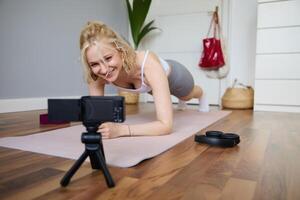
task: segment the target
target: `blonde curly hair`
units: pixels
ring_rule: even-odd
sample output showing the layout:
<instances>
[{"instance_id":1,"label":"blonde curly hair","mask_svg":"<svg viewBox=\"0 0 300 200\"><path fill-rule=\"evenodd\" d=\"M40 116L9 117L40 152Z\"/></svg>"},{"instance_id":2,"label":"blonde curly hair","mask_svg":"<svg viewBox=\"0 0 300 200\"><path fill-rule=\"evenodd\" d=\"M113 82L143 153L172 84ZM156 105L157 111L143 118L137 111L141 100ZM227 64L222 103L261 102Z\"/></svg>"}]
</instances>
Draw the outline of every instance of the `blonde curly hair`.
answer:
<instances>
[{"instance_id":1,"label":"blonde curly hair","mask_svg":"<svg viewBox=\"0 0 300 200\"><path fill-rule=\"evenodd\" d=\"M99 21L89 21L82 30L80 36L80 42L81 60L83 65L85 82L90 83L92 79L95 81L99 78L92 72L87 60L86 53L87 49L91 46L96 42L99 42L104 40L113 46L114 46L117 51L121 52L121 56L124 58L123 65L124 70L129 74L133 70L135 66L136 54L134 49L121 37L113 30L103 23Z\"/></svg>"}]
</instances>

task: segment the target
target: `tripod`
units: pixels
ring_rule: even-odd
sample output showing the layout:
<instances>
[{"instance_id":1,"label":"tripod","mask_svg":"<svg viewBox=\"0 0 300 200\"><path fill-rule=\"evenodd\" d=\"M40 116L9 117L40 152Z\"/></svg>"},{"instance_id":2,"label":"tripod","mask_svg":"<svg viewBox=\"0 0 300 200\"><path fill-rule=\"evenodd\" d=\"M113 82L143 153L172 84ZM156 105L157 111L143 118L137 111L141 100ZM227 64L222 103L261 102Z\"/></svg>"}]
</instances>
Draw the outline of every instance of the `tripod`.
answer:
<instances>
[{"instance_id":1,"label":"tripod","mask_svg":"<svg viewBox=\"0 0 300 200\"><path fill-rule=\"evenodd\" d=\"M81 140L85 145L85 150L82 154L69 170L62 179L60 183L63 187L67 186L70 181L70 180L88 156L90 159L92 169L101 169L103 173L108 187L112 187L116 186L111 176L106 164L105 158L102 141L102 137L101 134L97 133L98 127L101 123L95 124L86 124L84 123L85 126L87 131L82 133Z\"/></svg>"}]
</instances>

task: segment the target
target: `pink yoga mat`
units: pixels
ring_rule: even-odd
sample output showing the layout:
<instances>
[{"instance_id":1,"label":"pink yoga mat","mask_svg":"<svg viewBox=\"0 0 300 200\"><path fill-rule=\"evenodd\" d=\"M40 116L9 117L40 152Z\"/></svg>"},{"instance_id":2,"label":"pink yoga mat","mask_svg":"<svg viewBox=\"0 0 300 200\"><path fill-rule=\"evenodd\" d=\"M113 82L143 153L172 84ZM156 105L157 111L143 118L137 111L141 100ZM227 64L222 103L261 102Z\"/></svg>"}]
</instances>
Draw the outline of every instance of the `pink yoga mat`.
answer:
<instances>
[{"instance_id":1,"label":"pink yoga mat","mask_svg":"<svg viewBox=\"0 0 300 200\"><path fill-rule=\"evenodd\" d=\"M106 160L108 165L120 167L131 167L146 159L153 157L169 149L178 143L191 136L202 129L208 126L229 114L229 111L214 111L206 113L199 112L195 110L186 110L184 111L174 111L174 126L173 133L168 135L160 136L125 137L112 139L105 139L103 142ZM76 159L80 156L84 149L84 144L81 143L81 133L86 129L81 125L70 127L26 136L10 137L0 139L0 146L28 151L67 158ZM136 115L128 115L125 124L133 124L147 122L155 120L155 112L151 111L152 112L143 113Z\"/></svg>"}]
</instances>

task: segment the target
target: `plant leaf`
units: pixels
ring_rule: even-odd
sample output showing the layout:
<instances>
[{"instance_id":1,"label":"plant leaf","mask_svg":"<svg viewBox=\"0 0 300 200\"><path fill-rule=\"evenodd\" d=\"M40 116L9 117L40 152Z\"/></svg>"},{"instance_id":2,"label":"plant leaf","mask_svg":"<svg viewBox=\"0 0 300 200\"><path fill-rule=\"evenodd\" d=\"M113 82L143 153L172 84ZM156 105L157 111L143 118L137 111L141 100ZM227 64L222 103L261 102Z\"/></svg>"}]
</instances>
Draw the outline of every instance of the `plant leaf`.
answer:
<instances>
[{"instance_id":1,"label":"plant leaf","mask_svg":"<svg viewBox=\"0 0 300 200\"><path fill-rule=\"evenodd\" d=\"M144 23L150 7L151 3L152 0L133 0L133 11L134 17L136 20L136 25L140 31Z\"/></svg>"},{"instance_id":2,"label":"plant leaf","mask_svg":"<svg viewBox=\"0 0 300 200\"><path fill-rule=\"evenodd\" d=\"M134 25L132 34L135 42L139 41L138 40L138 36L140 33L144 23L150 7L151 1L152 0L133 0L133 7L132 5L133 16L132 20Z\"/></svg>"},{"instance_id":3,"label":"plant leaf","mask_svg":"<svg viewBox=\"0 0 300 200\"><path fill-rule=\"evenodd\" d=\"M151 21L144 26L144 27L138 36L137 45L138 46L140 42L144 37L145 35L149 33L149 32L153 30L158 29L157 27L151 27L154 22L154 20Z\"/></svg>"},{"instance_id":4,"label":"plant leaf","mask_svg":"<svg viewBox=\"0 0 300 200\"><path fill-rule=\"evenodd\" d=\"M134 44L136 50L140 42L145 35L151 31L158 28L155 27L151 27L154 21L155 20L153 20L143 27L145 21L151 4L152 0L132 0L132 4L131 5L130 0L126 0L126 4L127 6L131 32L132 37Z\"/></svg>"},{"instance_id":5,"label":"plant leaf","mask_svg":"<svg viewBox=\"0 0 300 200\"><path fill-rule=\"evenodd\" d=\"M130 25L132 36L135 44L134 34L136 27L134 26L136 26L133 19L134 18L133 11L133 10L129 1L130 0L126 0L126 2L128 13Z\"/></svg>"}]
</instances>

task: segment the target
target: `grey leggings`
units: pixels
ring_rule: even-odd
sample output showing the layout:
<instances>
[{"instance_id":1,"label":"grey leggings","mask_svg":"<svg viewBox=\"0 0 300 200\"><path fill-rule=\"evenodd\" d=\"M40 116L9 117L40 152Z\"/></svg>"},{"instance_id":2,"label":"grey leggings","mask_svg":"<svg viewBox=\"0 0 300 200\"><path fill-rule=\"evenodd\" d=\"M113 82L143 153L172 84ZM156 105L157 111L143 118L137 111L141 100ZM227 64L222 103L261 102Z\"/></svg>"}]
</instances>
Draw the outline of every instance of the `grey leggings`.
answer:
<instances>
[{"instance_id":1,"label":"grey leggings","mask_svg":"<svg viewBox=\"0 0 300 200\"><path fill-rule=\"evenodd\" d=\"M177 97L183 97L188 95L193 90L194 86L194 80L192 74L187 70L185 66L178 62L173 60L166 60L166 62L170 65L171 71L168 77L170 92L173 95Z\"/></svg>"}]
</instances>

